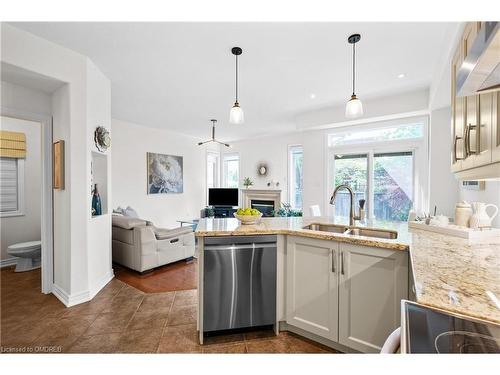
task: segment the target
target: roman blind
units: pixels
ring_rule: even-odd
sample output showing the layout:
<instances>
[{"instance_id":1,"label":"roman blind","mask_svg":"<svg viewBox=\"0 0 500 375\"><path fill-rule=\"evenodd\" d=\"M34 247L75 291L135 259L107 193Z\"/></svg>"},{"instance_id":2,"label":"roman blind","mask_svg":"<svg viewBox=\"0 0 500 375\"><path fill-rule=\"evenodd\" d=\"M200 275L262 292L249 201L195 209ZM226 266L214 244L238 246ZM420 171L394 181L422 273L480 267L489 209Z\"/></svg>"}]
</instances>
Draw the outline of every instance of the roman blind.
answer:
<instances>
[{"instance_id":1,"label":"roman blind","mask_svg":"<svg viewBox=\"0 0 500 375\"><path fill-rule=\"evenodd\" d=\"M0 212L10 212L18 210L18 162L17 158L5 157L0 157Z\"/></svg>"},{"instance_id":2,"label":"roman blind","mask_svg":"<svg viewBox=\"0 0 500 375\"><path fill-rule=\"evenodd\" d=\"M24 133L8 131L3 131L3 129L0 133L0 157L15 158L26 158L26 138Z\"/></svg>"}]
</instances>

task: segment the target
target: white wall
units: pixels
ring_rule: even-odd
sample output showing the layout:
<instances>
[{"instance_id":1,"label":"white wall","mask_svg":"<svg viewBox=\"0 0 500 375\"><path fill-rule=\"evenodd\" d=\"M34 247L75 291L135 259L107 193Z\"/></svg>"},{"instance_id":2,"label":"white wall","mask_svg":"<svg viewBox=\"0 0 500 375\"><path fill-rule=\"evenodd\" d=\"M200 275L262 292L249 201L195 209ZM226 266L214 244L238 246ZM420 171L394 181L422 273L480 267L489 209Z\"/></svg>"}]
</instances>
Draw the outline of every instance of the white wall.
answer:
<instances>
[{"instance_id":1,"label":"white wall","mask_svg":"<svg viewBox=\"0 0 500 375\"><path fill-rule=\"evenodd\" d=\"M308 214L309 205L319 204L322 209L326 207L327 194L326 190L325 163L325 137L323 131L310 131L308 132L298 132L286 135L266 137L231 143L232 147L229 152L238 152L240 157L240 187L243 187L242 182L245 177L249 177L255 184L250 188L259 189L270 189L266 184L272 180L281 183L277 189L281 189L282 193L281 198L282 202L289 202L288 191L288 146L299 144L303 146L304 189L303 194L303 201L304 213ZM267 163L270 172L264 177L258 175L257 168L260 163Z\"/></svg>"},{"instance_id":2,"label":"white wall","mask_svg":"<svg viewBox=\"0 0 500 375\"><path fill-rule=\"evenodd\" d=\"M7 246L21 242L40 240L41 236L41 173L42 169L41 158L41 124L35 122L11 118L1 116L1 129L3 130L20 132L26 134L26 144L27 152L24 161L24 200L25 208L22 216L4 217L0 218L1 236L1 261L12 257L7 254Z\"/></svg>"},{"instance_id":3,"label":"white wall","mask_svg":"<svg viewBox=\"0 0 500 375\"><path fill-rule=\"evenodd\" d=\"M113 136L111 152L113 160L112 181L113 203L111 208L130 206L137 210L141 218L153 221L157 226L166 227L175 227L180 225L175 220L199 218L201 209L205 207L206 165L205 159L206 147L197 145L198 139L172 132L146 127L123 121L112 119ZM184 182L184 192L179 194L147 194L147 188L146 157L147 152L167 154L183 156Z\"/></svg>"},{"instance_id":4,"label":"white wall","mask_svg":"<svg viewBox=\"0 0 500 375\"><path fill-rule=\"evenodd\" d=\"M103 241L104 245L94 253L91 247L89 235L90 225L100 227L92 234L97 237L110 231L109 222L90 223L90 176L91 140L89 136L95 127L110 122L110 97L109 82L103 75L96 72L96 68L87 57L2 22L1 60L6 64L59 81L66 84L54 92L52 101L53 131L54 140L64 140L66 144L65 160L66 164L66 189L54 191L54 292L64 303L71 305L88 300L97 290L105 285L106 279L94 280L102 270L95 271L91 268L98 264L105 264L108 268L111 251L110 243ZM108 269L107 275L112 275L112 270Z\"/></svg>"},{"instance_id":5,"label":"white wall","mask_svg":"<svg viewBox=\"0 0 500 375\"><path fill-rule=\"evenodd\" d=\"M459 199L458 185L458 181L450 171L451 155L450 151L451 149L451 107L447 107L431 112L430 121L430 193L429 206L432 211L436 205L438 213L443 214L449 217L454 217L454 211L455 205Z\"/></svg>"},{"instance_id":6,"label":"white wall","mask_svg":"<svg viewBox=\"0 0 500 375\"><path fill-rule=\"evenodd\" d=\"M50 116L52 112L51 95L45 93L41 91L25 87L9 82L1 81L0 85L1 89L1 103L2 107L24 113L28 112L33 114Z\"/></svg>"},{"instance_id":7,"label":"white wall","mask_svg":"<svg viewBox=\"0 0 500 375\"><path fill-rule=\"evenodd\" d=\"M105 175L101 176L102 188L103 207L107 206L108 210L98 217L91 218L91 188L89 183L86 188L87 200L86 214L89 221L87 237L88 245L88 258L89 290L92 297L99 291L100 287L113 277L111 245L111 217L110 202L112 198L111 179L111 150L100 152L107 160ZM105 126L113 138L111 119L111 93L110 82L98 68L90 60L87 64L87 151L99 152L94 141L94 131L97 126ZM87 181L91 181L91 152L90 157L87 161Z\"/></svg>"}]
</instances>

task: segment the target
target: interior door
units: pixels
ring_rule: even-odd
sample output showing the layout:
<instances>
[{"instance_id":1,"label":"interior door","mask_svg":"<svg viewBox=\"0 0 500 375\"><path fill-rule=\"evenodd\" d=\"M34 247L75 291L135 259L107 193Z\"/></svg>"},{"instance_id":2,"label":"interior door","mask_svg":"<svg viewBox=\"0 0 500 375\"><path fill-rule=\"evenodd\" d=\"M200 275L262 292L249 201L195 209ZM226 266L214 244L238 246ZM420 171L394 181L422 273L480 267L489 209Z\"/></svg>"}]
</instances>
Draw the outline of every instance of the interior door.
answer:
<instances>
[{"instance_id":1,"label":"interior door","mask_svg":"<svg viewBox=\"0 0 500 375\"><path fill-rule=\"evenodd\" d=\"M396 251L341 243L340 248L339 321L339 343L365 353L379 353L386 339L394 329L400 326L400 300L408 298L408 264L407 251Z\"/></svg>"},{"instance_id":2,"label":"interior door","mask_svg":"<svg viewBox=\"0 0 500 375\"><path fill-rule=\"evenodd\" d=\"M333 341L338 341L338 280L337 257L338 243L307 238L289 236L287 242L287 323Z\"/></svg>"}]
</instances>

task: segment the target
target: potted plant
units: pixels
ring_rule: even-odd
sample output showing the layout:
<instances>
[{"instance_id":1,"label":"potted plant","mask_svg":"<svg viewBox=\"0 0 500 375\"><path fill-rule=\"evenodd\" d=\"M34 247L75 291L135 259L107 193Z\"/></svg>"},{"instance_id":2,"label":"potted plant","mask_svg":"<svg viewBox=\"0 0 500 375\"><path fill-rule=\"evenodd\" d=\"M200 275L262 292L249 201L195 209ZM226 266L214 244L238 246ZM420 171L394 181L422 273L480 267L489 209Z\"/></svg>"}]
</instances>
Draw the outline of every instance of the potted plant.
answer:
<instances>
[{"instance_id":1,"label":"potted plant","mask_svg":"<svg viewBox=\"0 0 500 375\"><path fill-rule=\"evenodd\" d=\"M247 190L250 186L253 186L253 182L249 177L245 177L243 183L243 184Z\"/></svg>"}]
</instances>

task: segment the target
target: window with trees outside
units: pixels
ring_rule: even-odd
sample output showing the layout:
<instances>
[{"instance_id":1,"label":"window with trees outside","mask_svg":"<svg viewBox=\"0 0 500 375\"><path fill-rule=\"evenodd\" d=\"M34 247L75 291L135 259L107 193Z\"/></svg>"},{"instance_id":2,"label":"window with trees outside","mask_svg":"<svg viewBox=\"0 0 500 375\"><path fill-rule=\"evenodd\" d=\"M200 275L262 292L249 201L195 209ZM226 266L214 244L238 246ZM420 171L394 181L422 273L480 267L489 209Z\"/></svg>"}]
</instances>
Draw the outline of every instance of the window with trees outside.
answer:
<instances>
[{"instance_id":1,"label":"window with trees outside","mask_svg":"<svg viewBox=\"0 0 500 375\"><path fill-rule=\"evenodd\" d=\"M223 159L223 187L230 188L239 188L239 154L235 153L230 154L224 154Z\"/></svg>"},{"instance_id":2,"label":"window with trees outside","mask_svg":"<svg viewBox=\"0 0 500 375\"><path fill-rule=\"evenodd\" d=\"M400 124L376 124L374 128L367 128L367 125L341 133L329 135L329 169L330 179L329 187L330 193L338 185L345 184L351 187L354 192L356 208L360 199L366 199L365 209L369 218L391 221L406 221L410 208L425 209L426 205L428 172L427 139L425 135L427 131L427 123L426 118L418 118L408 123ZM332 213L336 216L348 216L350 207L350 196L347 190L339 190ZM418 190L420 194L414 194Z\"/></svg>"},{"instance_id":3,"label":"window with trees outside","mask_svg":"<svg viewBox=\"0 0 500 375\"><path fill-rule=\"evenodd\" d=\"M288 182L289 202L292 208L298 209L302 209L303 199L303 147L299 145L289 146L289 175Z\"/></svg>"}]
</instances>

